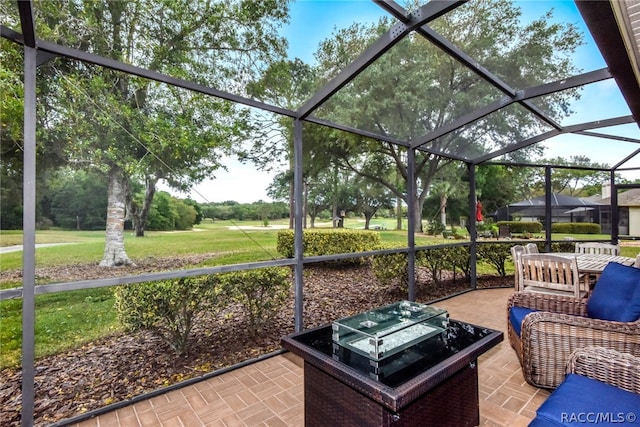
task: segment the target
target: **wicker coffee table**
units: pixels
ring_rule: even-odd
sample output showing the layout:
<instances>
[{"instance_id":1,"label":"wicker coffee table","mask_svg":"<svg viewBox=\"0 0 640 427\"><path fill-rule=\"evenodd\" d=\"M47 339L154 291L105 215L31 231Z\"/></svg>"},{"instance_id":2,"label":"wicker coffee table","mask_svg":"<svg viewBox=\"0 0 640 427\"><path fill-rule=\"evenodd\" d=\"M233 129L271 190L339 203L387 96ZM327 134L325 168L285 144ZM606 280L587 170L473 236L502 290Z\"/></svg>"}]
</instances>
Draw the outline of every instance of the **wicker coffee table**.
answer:
<instances>
[{"instance_id":1,"label":"wicker coffee table","mask_svg":"<svg viewBox=\"0 0 640 427\"><path fill-rule=\"evenodd\" d=\"M474 426L479 424L477 357L503 340L503 333L451 319L450 326L441 338L433 339L418 349L420 356L417 361L414 354L409 365L387 377L378 380L371 378L367 368L351 361L336 360L332 343L332 327L328 325L289 335L282 339L283 347L304 359L305 426L325 426L329 425L352 426Z\"/></svg>"}]
</instances>

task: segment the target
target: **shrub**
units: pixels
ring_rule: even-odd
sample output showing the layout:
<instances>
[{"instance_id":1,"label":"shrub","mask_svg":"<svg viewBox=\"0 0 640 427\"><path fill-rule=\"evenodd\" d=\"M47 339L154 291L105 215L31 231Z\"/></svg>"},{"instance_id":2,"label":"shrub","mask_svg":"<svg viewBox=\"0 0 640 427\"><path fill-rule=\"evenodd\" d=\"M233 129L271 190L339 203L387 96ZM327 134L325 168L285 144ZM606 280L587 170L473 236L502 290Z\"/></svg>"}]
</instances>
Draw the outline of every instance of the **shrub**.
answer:
<instances>
[{"instance_id":1,"label":"shrub","mask_svg":"<svg viewBox=\"0 0 640 427\"><path fill-rule=\"evenodd\" d=\"M477 224L476 229L479 236L486 237L498 237L498 225L493 223L491 218L487 218L483 224Z\"/></svg>"},{"instance_id":2,"label":"shrub","mask_svg":"<svg viewBox=\"0 0 640 427\"><path fill-rule=\"evenodd\" d=\"M477 251L478 261L482 260L496 269L497 273L501 276L506 276L506 260L511 258L511 254L509 245L499 244L483 244L478 246Z\"/></svg>"},{"instance_id":3,"label":"shrub","mask_svg":"<svg viewBox=\"0 0 640 427\"><path fill-rule=\"evenodd\" d=\"M577 222L572 222L568 223L552 223L551 231L555 233L572 234L600 234L601 230L600 224L593 223Z\"/></svg>"},{"instance_id":4,"label":"shrub","mask_svg":"<svg viewBox=\"0 0 640 427\"><path fill-rule=\"evenodd\" d=\"M449 255L441 248L435 248L431 249L425 249L422 253L420 260L420 264L428 269L431 274L434 283L439 284L442 280L442 272L452 265L451 261L447 255Z\"/></svg>"},{"instance_id":5,"label":"shrub","mask_svg":"<svg viewBox=\"0 0 640 427\"><path fill-rule=\"evenodd\" d=\"M330 230L304 230L303 235L303 250L305 256L315 256L335 254L360 252L374 250L380 247L380 237L379 233L370 231L335 229ZM294 257L294 234L293 230L283 230L278 232L277 241L277 251L285 257L290 258ZM362 262L361 258L343 261L344 262Z\"/></svg>"},{"instance_id":6,"label":"shrub","mask_svg":"<svg viewBox=\"0 0 640 427\"><path fill-rule=\"evenodd\" d=\"M443 232L446 228L444 224L443 224L439 221L430 221L427 225L426 230L427 228L427 234L432 235L437 235Z\"/></svg>"},{"instance_id":7,"label":"shrub","mask_svg":"<svg viewBox=\"0 0 640 427\"><path fill-rule=\"evenodd\" d=\"M456 278L456 274L459 270L465 278L469 278L471 269L470 256L469 248L466 246L453 246L440 249L444 258L447 262L448 266L454 275L454 279Z\"/></svg>"},{"instance_id":8,"label":"shrub","mask_svg":"<svg viewBox=\"0 0 640 427\"><path fill-rule=\"evenodd\" d=\"M196 316L207 310L214 310L222 307L225 302L220 288L215 285L210 276L197 277L158 281L117 287L114 292L115 296L115 307L118 318L128 331L148 330L168 344L179 355L186 353L189 338Z\"/></svg>"},{"instance_id":9,"label":"shrub","mask_svg":"<svg viewBox=\"0 0 640 427\"><path fill-rule=\"evenodd\" d=\"M408 267L408 252L398 252L387 254L374 256L372 262L372 266L374 274L382 286L391 286L395 285L400 287L403 291L408 289L409 274ZM420 258L421 252L416 252L416 260Z\"/></svg>"},{"instance_id":10,"label":"shrub","mask_svg":"<svg viewBox=\"0 0 640 427\"><path fill-rule=\"evenodd\" d=\"M495 224L499 227L501 225L508 225L511 233L523 233L521 234L530 233L539 233L543 230L543 226L540 222L534 221L499 221Z\"/></svg>"},{"instance_id":11,"label":"shrub","mask_svg":"<svg viewBox=\"0 0 640 427\"><path fill-rule=\"evenodd\" d=\"M553 242L551 245L551 251L554 252L574 252L575 250L575 242L571 241L564 241L562 242Z\"/></svg>"},{"instance_id":12,"label":"shrub","mask_svg":"<svg viewBox=\"0 0 640 427\"><path fill-rule=\"evenodd\" d=\"M470 274L470 256L467 246L454 246L450 247L429 249L416 251L416 264L427 268L431 274L434 282L439 284L442 280L442 272L445 270L453 271L455 279L456 271L461 271L467 279ZM373 257L373 270L376 277L383 286L398 285L403 290L407 290L409 277L408 262L408 252L399 252L382 255L377 255Z\"/></svg>"},{"instance_id":13,"label":"shrub","mask_svg":"<svg viewBox=\"0 0 640 427\"><path fill-rule=\"evenodd\" d=\"M278 312L282 306L286 303L291 285L289 270L280 266L260 269L226 273L216 276L216 281L221 284L227 295L243 306L248 322L248 334L253 338L262 332L263 328Z\"/></svg>"}]
</instances>

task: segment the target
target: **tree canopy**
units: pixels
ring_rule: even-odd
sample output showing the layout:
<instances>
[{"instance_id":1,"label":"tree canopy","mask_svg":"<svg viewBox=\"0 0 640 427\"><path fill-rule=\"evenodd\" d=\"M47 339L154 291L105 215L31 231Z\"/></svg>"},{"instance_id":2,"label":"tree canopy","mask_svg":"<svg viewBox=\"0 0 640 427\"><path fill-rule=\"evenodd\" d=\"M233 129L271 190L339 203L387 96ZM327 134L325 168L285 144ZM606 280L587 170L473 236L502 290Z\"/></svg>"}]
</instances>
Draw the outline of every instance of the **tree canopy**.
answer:
<instances>
[{"instance_id":1,"label":"tree canopy","mask_svg":"<svg viewBox=\"0 0 640 427\"><path fill-rule=\"evenodd\" d=\"M437 47L419 35L411 35L401 41L326 102L317 112L320 117L387 136L411 141L424 136L471 111L499 98L502 94L461 64L439 51ZM520 9L508 2L490 0L481 2L471 2L432 22L433 29L486 67L496 71L514 87L523 88L568 77L577 70L569 56L582 42L582 36L574 26L550 23L551 11L530 23L522 23ZM459 130L426 142L422 145L431 152L470 157L520 141L545 129L545 125L521 107L514 105ZM367 178L376 179L398 197L407 198L400 186L387 179L395 169L406 183L408 178L406 151L402 146L334 131L333 139L325 141L325 149L337 159L342 167ZM389 21L384 19L372 26L357 24L336 32L322 43L316 55L319 62L316 74L325 78L333 76L359 55L363 46L368 46L389 28ZM418 225L425 199L436 173L450 161L440 156L419 150L416 155L417 206L415 214ZM543 108L558 119L567 113L570 100L576 95L574 90L545 98ZM538 148L517 151L513 156L528 156L527 152Z\"/></svg>"},{"instance_id":2,"label":"tree canopy","mask_svg":"<svg viewBox=\"0 0 640 427\"><path fill-rule=\"evenodd\" d=\"M86 168L103 174L108 182L107 240L102 265L129 264L122 235L126 210L132 218L138 235L144 235L144 227L159 180L164 180L173 188L184 190L214 174L222 166L218 160L247 135L249 112L229 102L104 68L57 57L40 67L40 99L52 108L45 113L41 131L61 144L59 152L76 168ZM35 16L38 35L50 41L202 84L243 95L249 82L255 80L261 71L284 56L286 43L277 33L278 26L288 18L287 2L275 0L257 2L235 1L178 2L163 0L157 2L108 0L83 2L61 0L38 3ZM136 178L144 182L145 190L143 199L135 198L131 187ZM63 125L67 132L55 138L50 134Z\"/></svg>"}]
</instances>

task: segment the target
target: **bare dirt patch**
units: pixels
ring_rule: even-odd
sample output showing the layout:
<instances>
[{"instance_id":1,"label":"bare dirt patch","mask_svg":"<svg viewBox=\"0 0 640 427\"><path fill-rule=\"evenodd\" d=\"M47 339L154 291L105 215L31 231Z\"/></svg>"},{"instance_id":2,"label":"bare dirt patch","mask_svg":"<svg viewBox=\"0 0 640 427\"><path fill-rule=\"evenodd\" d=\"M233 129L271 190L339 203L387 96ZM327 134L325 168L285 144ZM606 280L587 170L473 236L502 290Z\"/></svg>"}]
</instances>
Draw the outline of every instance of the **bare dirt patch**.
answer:
<instances>
[{"instance_id":1,"label":"bare dirt patch","mask_svg":"<svg viewBox=\"0 0 640 427\"><path fill-rule=\"evenodd\" d=\"M289 304L279 312L267 332L254 341L249 336L239 307L230 307L223 315L202 317L195 327L187 356L178 357L164 344L148 333L125 334L108 337L62 353L36 361L36 398L35 411L36 425L47 425L116 402L121 401L280 349L280 337L294 331L293 292ZM305 301L304 310L305 328L329 323L334 319L354 314L376 306L407 298L401 290L381 288L368 265L345 267L317 266L305 268ZM204 255L161 259L148 259L131 266L113 269L100 268L95 264L38 269L38 277L59 282L118 276L193 266L210 256ZM20 426L21 384L21 370L7 369L0 372L0 426ZM431 283L427 273L420 271L417 301L429 301L467 289L469 285L463 281L448 280L438 285ZM508 286L513 283L511 277L486 276L479 279L478 287ZM18 272L0 274L0 280L13 280L20 276Z\"/></svg>"}]
</instances>

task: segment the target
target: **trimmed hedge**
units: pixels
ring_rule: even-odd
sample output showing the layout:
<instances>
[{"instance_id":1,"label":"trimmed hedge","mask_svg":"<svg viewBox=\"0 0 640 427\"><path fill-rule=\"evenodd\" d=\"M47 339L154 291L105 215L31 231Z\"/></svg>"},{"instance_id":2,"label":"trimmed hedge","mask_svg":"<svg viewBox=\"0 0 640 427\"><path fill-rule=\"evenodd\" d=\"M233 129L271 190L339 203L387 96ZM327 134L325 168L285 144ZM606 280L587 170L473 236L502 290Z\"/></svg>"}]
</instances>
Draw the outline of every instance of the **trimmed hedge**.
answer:
<instances>
[{"instance_id":1,"label":"trimmed hedge","mask_svg":"<svg viewBox=\"0 0 640 427\"><path fill-rule=\"evenodd\" d=\"M555 233L570 234L601 234L601 229L600 224L593 223L577 222L571 222L567 223L552 223L551 231Z\"/></svg>"},{"instance_id":2,"label":"trimmed hedge","mask_svg":"<svg viewBox=\"0 0 640 427\"><path fill-rule=\"evenodd\" d=\"M332 229L328 230L303 230L303 251L305 256L315 256L335 254L361 252L379 249L381 245L380 235L376 232L360 230ZM293 258L294 254L294 230L283 230L278 232L277 239L277 251L286 258Z\"/></svg>"},{"instance_id":3,"label":"trimmed hedge","mask_svg":"<svg viewBox=\"0 0 640 427\"><path fill-rule=\"evenodd\" d=\"M508 225L510 233L539 233L543 231L543 226L540 222L534 221L499 221L495 224L499 227L501 225Z\"/></svg>"}]
</instances>

